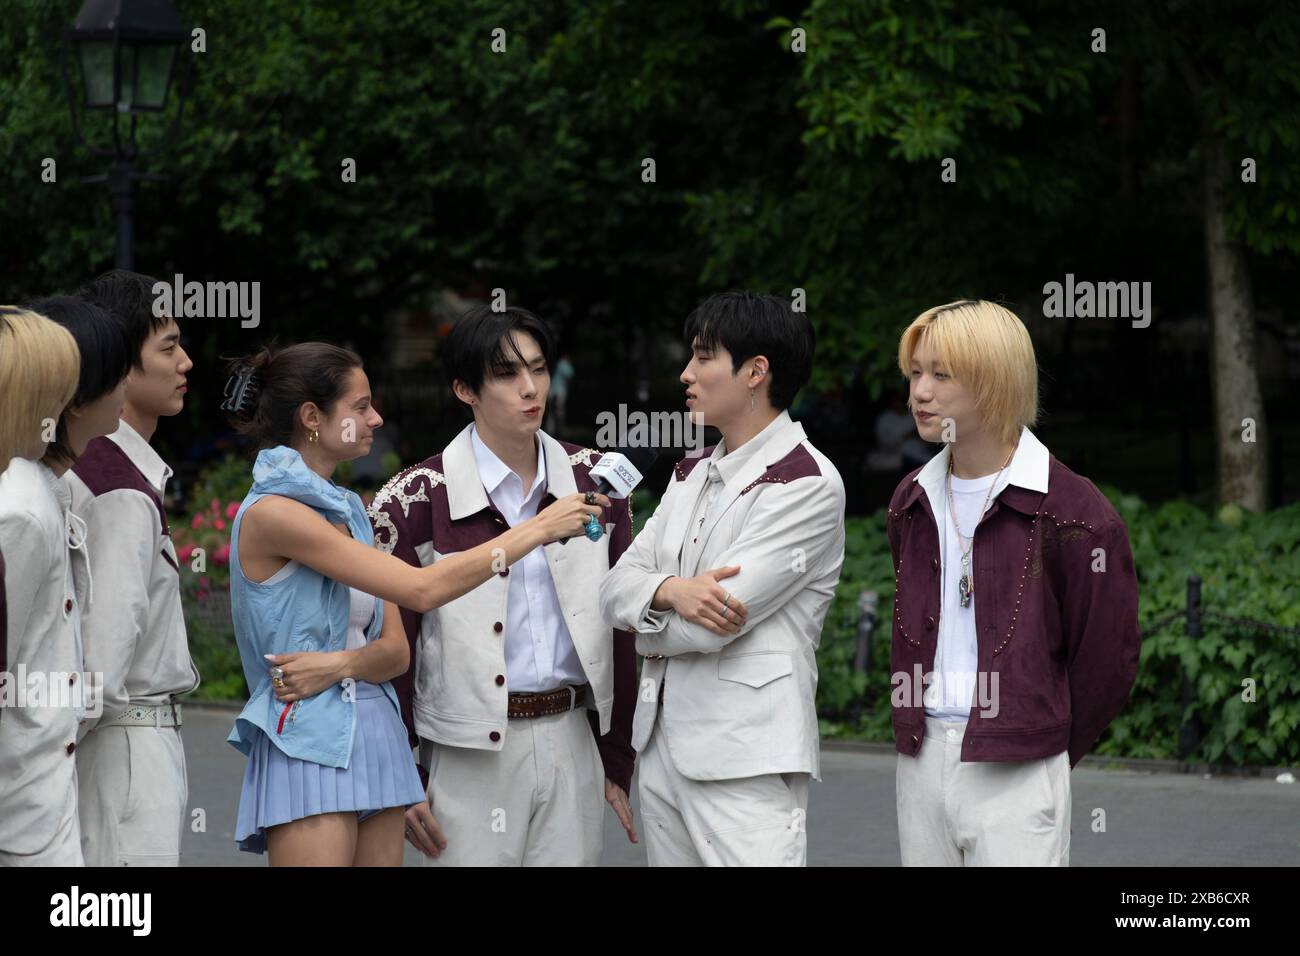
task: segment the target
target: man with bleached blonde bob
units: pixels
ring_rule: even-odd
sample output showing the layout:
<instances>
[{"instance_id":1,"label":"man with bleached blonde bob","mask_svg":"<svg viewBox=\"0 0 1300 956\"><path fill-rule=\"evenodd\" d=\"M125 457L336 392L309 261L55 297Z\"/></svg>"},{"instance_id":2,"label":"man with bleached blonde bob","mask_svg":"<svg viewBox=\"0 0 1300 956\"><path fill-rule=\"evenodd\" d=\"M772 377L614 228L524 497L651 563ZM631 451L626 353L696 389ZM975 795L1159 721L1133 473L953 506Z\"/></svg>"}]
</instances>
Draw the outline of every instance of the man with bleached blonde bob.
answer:
<instances>
[{"instance_id":1,"label":"man with bleached blonde bob","mask_svg":"<svg viewBox=\"0 0 1300 956\"><path fill-rule=\"evenodd\" d=\"M925 311L901 334L898 365L909 383L909 404L922 439L944 445L933 459L901 480L889 505L888 535L897 578L891 659L900 845L903 865L1068 865L1071 815L1070 772L1123 707L1134 679L1139 655L1138 591L1128 535L1120 516L1091 482L1062 465L1030 430L1038 415L1036 358L1028 333L1018 317L1001 305L981 300L961 300Z\"/></svg>"}]
</instances>

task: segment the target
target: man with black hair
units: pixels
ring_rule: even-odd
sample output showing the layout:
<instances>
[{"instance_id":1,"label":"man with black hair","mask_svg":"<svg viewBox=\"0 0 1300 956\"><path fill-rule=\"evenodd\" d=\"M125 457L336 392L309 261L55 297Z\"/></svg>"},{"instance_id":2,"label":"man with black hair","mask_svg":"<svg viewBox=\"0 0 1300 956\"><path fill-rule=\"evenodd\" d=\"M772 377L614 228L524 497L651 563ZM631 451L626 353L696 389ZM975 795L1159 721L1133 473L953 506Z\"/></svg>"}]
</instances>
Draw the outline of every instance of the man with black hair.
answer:
<instances>
[{"instance_id":1,"label":"man with black hair","mask_svg":"<svg viewBox=\"0 0 1300 956\"><path fill-rule=\"evenodd\" d=\"M180 594L180 572L164 506L166 484L173 472L150 444L160 417L177 415L183 408L187 373L193 365L180 343L180 329L173 317L155 315L152 277L119 270L105 274L78 291L79 298L107 310L126 331L131 357L124 409L116 432L93 441L64 479L72 489L72 511L88 523L89 563L95 588L92 604L82 609L86 672L102 675L102 714L83 723L77 753L82 850L88 866L178 865L188 794L178 697L197 688L199 676L190 656Z\"/></svg>"},{"instance_id":2,"label":"man with black hair","mask_svg":"<svg viewBox=\"0 0 1300 956\"><path fill-rule=\"evenodd\" d=\"M804 865L808 782L819 770L815 654L825 616L838 582L844 547L844 488L836 468L810 442L786 410L810 374L815 342L811 324L783 298L731 292L707 299L687 318L684 333L693 355L680 377L692 419L719 429L723 441L680 461L657 510L600 586L601 613L611 626L637 631L636 648L645 658L632 738L640 760L639 791L650 865Z\"/></svg>"},{"instance_id":3,"label":"man with black hair","mask_svg":"<svg viewBox=\"0 0 1300 956\"><path fill-rule=\"evenodd\" d=\"M603 844L603 803L609 802L632 843L637 839L628 798L635 756L630 741L637 679L633 638L602 623L593 585L617 560L632 538L629 501L616 499L605 518L608 533L593 541L583 536L538 548L473 591L423 615L404 607L401 613L414 662L408 674L394 680L413 746L418 745L427 800L408 809L406 835L431 865L596 866ZM552 333L536 315L514 307L499 313L482 306L460 317L443 347L444 371L453 392L474 418L442 452L397 475L378 493L370 508L377 546L419 567L485 543L567 493L595 491L590 468L600 460L599 451L556 440L541 430L554 352Z\"/></svg>"}]
</instances>

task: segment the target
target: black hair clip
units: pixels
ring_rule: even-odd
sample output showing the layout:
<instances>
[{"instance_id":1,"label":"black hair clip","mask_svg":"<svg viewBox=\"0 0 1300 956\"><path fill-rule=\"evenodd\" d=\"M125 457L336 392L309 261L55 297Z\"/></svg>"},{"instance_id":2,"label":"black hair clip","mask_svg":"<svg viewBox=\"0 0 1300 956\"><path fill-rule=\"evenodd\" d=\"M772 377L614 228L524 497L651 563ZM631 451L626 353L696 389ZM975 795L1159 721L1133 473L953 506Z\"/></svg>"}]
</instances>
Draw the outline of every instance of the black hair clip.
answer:
<instances>
[{"instance_id":1,"label":"black hair clip","mask_svg":"<svg viewBox=\"0 0 1300 956\"><path fill-rule=\"evenodd\" d=\"M256 397L259 387L254 368L247 364L240 364L235 373L227 380L224 391L225 401L221 404L220 409L237 415L246 415L251 407L253 399Z\"/></svg>"}]
</instances>

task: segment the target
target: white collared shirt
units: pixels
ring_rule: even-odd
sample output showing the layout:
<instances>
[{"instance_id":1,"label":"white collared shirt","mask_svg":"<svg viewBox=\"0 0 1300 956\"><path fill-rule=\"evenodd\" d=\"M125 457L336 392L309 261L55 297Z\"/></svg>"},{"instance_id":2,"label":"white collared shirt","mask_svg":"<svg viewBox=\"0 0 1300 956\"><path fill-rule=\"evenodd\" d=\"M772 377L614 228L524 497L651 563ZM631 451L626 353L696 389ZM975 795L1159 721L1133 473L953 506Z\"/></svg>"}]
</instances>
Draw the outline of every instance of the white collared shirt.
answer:
<instances>
[{"instance_id":1,"label":"white collared shirt","mask_svg":"<svg viewBox=\"0 0 1300 956\"><path fill-rule=\"evenodd\" d=\"M117 430L105 436L121 448L158 493L160 497L165 498L167 481L173 476L173 471L163 460L156 451L125 419L119 421Z\"/></svg>"},{"instance_id":2,"label":"white collared shirt","mask_svg":"<svg viewBox=\"0 0 1300 956\"><path fill-rule=\"evenodd\" d=\"M132 704L159 705L197 688L200 679L190 653L180 593L180 574L197 574L188 563L180 566L171 537L164 532L159 512L151 497L137 487L112 487L95 495L74 470L62 476L72 494L72 511L87 522L91 588L78 584L83 599L82 620L87 671L102 676L103 709L99 721L89 719L82 725L82 735L125 711ZM118 447L161 499L172 471L147 441L126 422L120 420L118 429L104 438Z\"/></svg>"},{"instance_id":3,"label":"white collared shirt","mask_svg":"<svg viewBox=\"0 0 1300 956\"><path fill-rule=\"evenodd\" d=\"M960 605L958 582L962 574L962 545L968 549L971 578L975 574L974 532L986 509L982 510L986 497L990 505L1009 484L1045 494L1048 487L1049 455L1045 446L1026 428L1022 428L1019 441L1008 467L997 473L970 479L951 478L953 505L949 504L947 493L950 446L946 445L915 477L926 492L936 523L941 546L940 615L934 665L934 682L925 690L925 715L949 721L967 721L975 692L981 690L978 681L978 641L974 597L967 608ZM952 510L955 505L961 536L954 526Z\"/></svg>"},{"instance_id":4,"label":"white collared shirt","mask_svg":"<svg viewBox=\"0 0 1300 956\"><path fill-rule=\"evenodd\" d=\"M511 692L546 692L568 685L579 686L587 682L580 660L565 622L543 547L539 546L510 567L504 646L507 675L507 689ZM478 437L476 428L471 427L471 442L479 476L492 503L512 527L535 516L546 489L546 466L541 444L535 440L537 451L536 477L525 495L521 479Z\"/></svg>"}]
</instances>

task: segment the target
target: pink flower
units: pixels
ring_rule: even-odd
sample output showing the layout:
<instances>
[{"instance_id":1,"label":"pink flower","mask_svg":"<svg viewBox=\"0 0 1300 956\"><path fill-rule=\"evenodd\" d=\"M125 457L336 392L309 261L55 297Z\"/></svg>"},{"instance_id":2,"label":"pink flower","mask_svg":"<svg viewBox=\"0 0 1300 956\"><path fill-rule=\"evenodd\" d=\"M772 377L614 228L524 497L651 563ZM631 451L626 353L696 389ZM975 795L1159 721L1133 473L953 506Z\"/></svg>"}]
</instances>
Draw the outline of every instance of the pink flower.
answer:
<instances>
[{"instance_id":1,"label":"pink flower","mask_svg":"<svg viewBox=\"0 0 1300 956\"><path fill-rule=\"evenodd\" d=\"M213 555L213 559L216 564L223 566L229 564L230 552L230 545L227 543L218 548Z\"/></svg>"},{"instance_id":2,"label":"pink flower","mask_svg":"<svg viewBox=\"0 0 1300 956\"><path fill-rule=\"evenodd\" d=\"M220 518L215 518L213 522L213 527L218 531L225 531L226 524L224 520Z\"/></svg>"},{"instance_id":3,"label":"pink flower","mask_svg":"<svg viewBox=\"0 0 1300 956\"><path fill-rule=\"evenodd\" d=\"M206 576L200 576L198 583L199 588L202 590L207 590L210 586L210 579Z\"/></svg>"},{"instance_id":4,"label":"pink flower","mask_svg":"<svg viewBox=\"0 0 1300 956\"><path fill-rule=\"evenodd\" d=\"M218 498L213 498L210 504L210 509L213 514L218 514L220 510L220 503Z\"/></svg>"},{"instance_id":5,"label":"pink flower","mask_svg":"<svg viewBox=\"0 0 1300 956\"><path fill-rule=\"evenodd\" d=\"M238 512L240 506L240 502L232 502L227 505L225 513L227 520L234 520Z\"/></svg>"},{"instance_id":6,"label":"pink flower","mask_svg":"<svg viewBox=\"0 0 1300 956\"><path fill-rule=\"evenodd\" d=\"M205 516L201 513L196 513L191 523L191 528L198 529L205 527Z\"/></svg>"},{"instance_id":7,"label":"pink flower","mask_svg":"<svg viewBox=\"0 0 1300 956\"><path fill-rule=\"evenodd\" d=\"M178 552L178 559L180 563L188 563L194 551L194 545L186 544Z\"/></svg>"}]
</instances>

